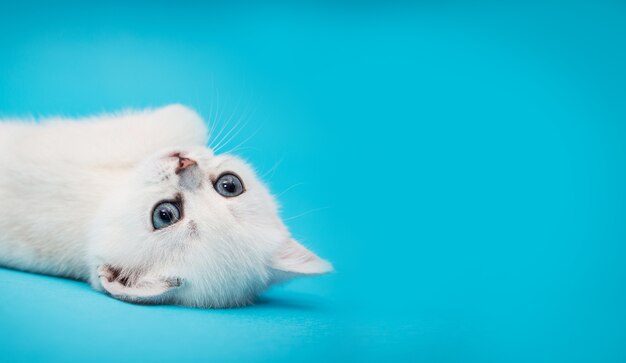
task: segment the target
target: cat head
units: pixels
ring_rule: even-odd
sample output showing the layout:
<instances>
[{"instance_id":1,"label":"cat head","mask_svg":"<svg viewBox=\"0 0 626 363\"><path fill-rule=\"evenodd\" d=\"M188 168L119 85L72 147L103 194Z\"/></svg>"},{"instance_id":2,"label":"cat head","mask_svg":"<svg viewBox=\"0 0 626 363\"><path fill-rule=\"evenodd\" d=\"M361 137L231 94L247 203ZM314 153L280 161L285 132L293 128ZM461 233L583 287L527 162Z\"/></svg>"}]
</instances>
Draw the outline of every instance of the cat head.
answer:
<instances>
[{"instance_id":1,"label":"cat head","mask_svg":"<svg viewBox=\"0 0 626 363\"><path fill-rule=\"evenodd\" d=\"M117 188L101 207L91 229L90 244L91 284L121 300L144 303L161 303L203 307L224 307L241 306L253 302L258 293L274 282L298 275L322 274L332 270L331 265L294 240L279 217L275 200L248 164L236 157L226 154L216 156L207 148L200 147L164 151L147 159L134 169L131 176Z\"/></svg>"}]
</instances>

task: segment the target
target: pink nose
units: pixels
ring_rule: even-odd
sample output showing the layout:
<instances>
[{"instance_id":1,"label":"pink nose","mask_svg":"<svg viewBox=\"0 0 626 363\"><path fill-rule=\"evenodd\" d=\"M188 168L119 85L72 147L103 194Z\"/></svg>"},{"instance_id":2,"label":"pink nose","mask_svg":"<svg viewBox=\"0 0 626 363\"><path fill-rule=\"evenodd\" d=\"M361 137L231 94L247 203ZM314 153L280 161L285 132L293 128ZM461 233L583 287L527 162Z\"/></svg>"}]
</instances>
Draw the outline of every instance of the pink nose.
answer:
<instances>
[{"instance_id":1,"label":"pink nose","mask_svg":"<svg viewBox=\"0 0 626 363\"><path fill-rule=\"evenodd\" d=\"M197 165L196 161L182 156L181 155L180 153L175 153L170 156L178 158L178 165L175 171L176 174L179 174L185 170L195 165Z\"/></svg>"}]
</instances>

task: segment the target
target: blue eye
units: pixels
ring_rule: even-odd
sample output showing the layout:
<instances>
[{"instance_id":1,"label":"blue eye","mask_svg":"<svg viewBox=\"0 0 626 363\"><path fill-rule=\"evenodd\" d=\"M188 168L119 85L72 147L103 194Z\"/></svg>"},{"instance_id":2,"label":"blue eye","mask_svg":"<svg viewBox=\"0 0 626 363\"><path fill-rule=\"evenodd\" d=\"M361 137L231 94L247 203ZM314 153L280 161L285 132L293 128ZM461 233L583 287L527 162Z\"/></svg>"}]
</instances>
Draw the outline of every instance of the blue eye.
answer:
<instances>
[{"instance_id":1,"label":"blue eye","mask_svg":"<svg viewBox=\"0 0 626 363\"><path fill-rule=\"evenodd\" d=\"M155 207L152 216L152 224L155 229L161 229L173 224L180 220L181 216L180 209L174 203L170 202L162 202Z\"/></svg>"},{"instance_id":2,"label":"blue eye","mask_svg":"<svg viewBox=\"0 0 626 363\"><path fill-rule=\"evenodd\" d=\"M221 195L225 197L234 197L239 195L243 193L244 189L242 181L238 177L233 174L224 174L220 176L214 185L215 190Z\"/></svg>"}]
</instances>

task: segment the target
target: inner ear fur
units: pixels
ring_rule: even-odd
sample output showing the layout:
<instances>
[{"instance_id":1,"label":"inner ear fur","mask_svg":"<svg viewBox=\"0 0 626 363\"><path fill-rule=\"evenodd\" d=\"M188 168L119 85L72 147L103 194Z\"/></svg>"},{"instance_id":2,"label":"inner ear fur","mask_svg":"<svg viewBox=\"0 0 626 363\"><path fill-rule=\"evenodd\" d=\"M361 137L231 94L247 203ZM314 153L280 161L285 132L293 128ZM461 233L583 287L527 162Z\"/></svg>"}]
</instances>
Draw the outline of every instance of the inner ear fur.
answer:
<instances>
[{"instance_id":1,"label":"inner ear fur","mask_svg":"<svg viewBox=\"0 0 626 363\"><path fill-rule=\"evenodd\" d=\"M104 264L99 270L99 279L102 286L107 293L114 297L122 300L135 301L141 301L147 299L154 298L162 296L171 290L182 285L182 280L178 278L167 278L159 276L140 275L130 278L122 276L118 270Z\"/></svg>"}]
</instances>

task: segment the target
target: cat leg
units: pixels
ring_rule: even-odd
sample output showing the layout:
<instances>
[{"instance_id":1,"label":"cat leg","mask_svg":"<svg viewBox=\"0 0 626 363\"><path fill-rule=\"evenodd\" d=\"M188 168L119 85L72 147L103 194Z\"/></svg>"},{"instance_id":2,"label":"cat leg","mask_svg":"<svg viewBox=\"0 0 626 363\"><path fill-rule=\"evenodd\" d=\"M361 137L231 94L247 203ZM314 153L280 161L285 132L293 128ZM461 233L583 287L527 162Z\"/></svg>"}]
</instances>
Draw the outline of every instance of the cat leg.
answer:
<instances>
[{"instance_id":1,"label":"cat leg","mask_svg":"<svg viewBox=\"0 0 626 363\"><path fill-rule=\"evenodd\" d=\"M12 123L0 126L4 128L4 133L10 135L10 145L5 145L13 155L23 155L30 160L44 164L52 161L66 165L75 165L81 167L127 168L135 165L158 150L177 147L195 147L208 145L208 127L199 115L191 109L181 105L175 104L160 108L141 111L129 111L120 113L77 119L63 118L59 117L44 119L37 123L30 122Z\"/></svg>"},{"instance_id":2,"label":"cat leg","mask_svg":"<svg viewBox=\"0 0 626 363\"><path fill-rule=\"evenodd\" d=\"M132 166L143 160L157 151L175 147L184 147L205 146L208 142L208 129L206 124L196 112L182 105L170 105L158 109L115 116L96 121L93 129L101 136L90 145L84 144L84 149L88 151L86 155L85 162L103 166Z\"/></svg>"}]
</instances>

